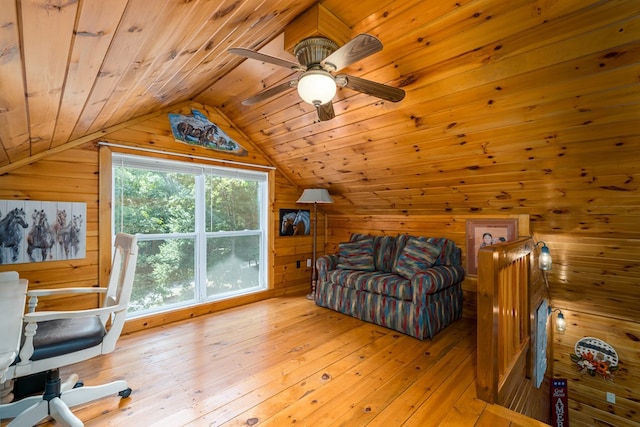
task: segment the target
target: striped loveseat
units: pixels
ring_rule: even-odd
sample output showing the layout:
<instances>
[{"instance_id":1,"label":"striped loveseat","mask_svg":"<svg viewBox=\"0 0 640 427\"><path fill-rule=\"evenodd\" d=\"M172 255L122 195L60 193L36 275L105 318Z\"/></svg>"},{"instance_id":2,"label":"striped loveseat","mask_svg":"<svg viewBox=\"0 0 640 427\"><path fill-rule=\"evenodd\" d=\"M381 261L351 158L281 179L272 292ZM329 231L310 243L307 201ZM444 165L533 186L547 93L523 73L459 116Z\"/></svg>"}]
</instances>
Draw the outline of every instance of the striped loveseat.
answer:
<instances>
[{"instance_id":1,"label":"striped loveseat","mask_svg":"<svg viewBox=\"0 0 640 427\"><path fill-rule=\"evenodd\" d=\"M454 242L446 238L419 237L404 234L396 236L374 236L362 234L352 234L350 241L339 244L339 253L319 257L317 261L318 277L315 298L317 304L421 339L430 338L462 315L462 291L461 284L465 274L461 262L461 252Z\"/></svg>"}]
</instances>

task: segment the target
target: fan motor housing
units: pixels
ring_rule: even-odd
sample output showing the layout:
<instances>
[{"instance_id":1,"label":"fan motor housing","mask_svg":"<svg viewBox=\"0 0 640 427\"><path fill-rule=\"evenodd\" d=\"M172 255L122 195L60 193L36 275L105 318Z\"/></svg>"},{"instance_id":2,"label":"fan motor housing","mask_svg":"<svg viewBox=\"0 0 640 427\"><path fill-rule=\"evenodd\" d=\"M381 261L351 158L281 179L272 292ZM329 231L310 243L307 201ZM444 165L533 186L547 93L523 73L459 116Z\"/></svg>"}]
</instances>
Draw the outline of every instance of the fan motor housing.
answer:
<instances>
[{"instance_id":1,"label":"fan motor housing","mask_svg":"<svg viewBox=\"0 0 640 427\"><path fill-rule=\"evenodd\" d=\"M333 41L323 37L311 37L299 42L295 47L294 54L298 60L302 65L309 66L319 64L320 62L338 49L338 45Z\"/></svg>"}]
</instances>

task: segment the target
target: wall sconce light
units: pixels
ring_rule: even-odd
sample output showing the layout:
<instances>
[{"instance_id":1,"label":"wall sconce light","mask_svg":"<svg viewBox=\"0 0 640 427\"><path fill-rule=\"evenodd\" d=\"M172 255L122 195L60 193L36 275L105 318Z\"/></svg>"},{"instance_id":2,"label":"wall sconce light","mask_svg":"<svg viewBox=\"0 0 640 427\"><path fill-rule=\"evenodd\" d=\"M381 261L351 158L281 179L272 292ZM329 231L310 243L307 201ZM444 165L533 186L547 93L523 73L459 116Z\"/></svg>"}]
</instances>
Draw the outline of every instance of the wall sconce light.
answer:
<instances>
[{"instance_id":1,"label":"wall sconce light","mask_svg":"<svg viewBox=\"0 0 640 427\"><path fill-rule=\"evenodd\" d=\"M561 310L559 309L553 309L549 308L549 315L550 315L554 312L558 312L558 313L555 326L558 332L562 332L566 331L566 322L563 314Z\"/></svg>"},{"instance_id":2,"label":"wall sconce light","mask_svg":"<svg viewBox=\"0 0 640 427\"><path fill-rule=\"evenodd\" d=\"M541 244L543 245L540 252L539 261L539 266L540 270L547 271L552 270L552 260L549 249L546 245L546 243L542 241L535 243L536 247Z\"/></svg>"}]
</instances>

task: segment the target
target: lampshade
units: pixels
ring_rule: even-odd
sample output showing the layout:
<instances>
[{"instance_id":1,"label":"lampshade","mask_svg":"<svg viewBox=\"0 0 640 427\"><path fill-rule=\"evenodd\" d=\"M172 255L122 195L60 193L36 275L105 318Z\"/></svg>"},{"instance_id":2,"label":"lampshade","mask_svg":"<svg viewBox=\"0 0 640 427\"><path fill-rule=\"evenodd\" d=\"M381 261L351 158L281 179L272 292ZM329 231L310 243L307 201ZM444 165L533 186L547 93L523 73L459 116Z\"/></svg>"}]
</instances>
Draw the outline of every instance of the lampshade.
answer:
<instances>
[{"instance_id":1,"label":"lampshade","mask_svg":"<svg viewBox=\"0 0 640 427\"><path fill-rule=\"evenodd\" d=\"M543 247L542 246L541 251L539 259L539 267L541 270L548 271L552 269L552 259L550 254L549 249L544 242L540 242L538 243L542 243Z\"/></svg>"},{"instance_id":2,"label":"lampshade","mask_svg":"<svg viewBox=\"0 0 640 427\"><path fill-rule=\"evenodd\" d=\"M566 321L565 321L563 313L559 310L556 321L556 330L560 332L564 332L566 329Z\"/></svg>"},{"instance_id":3,"label":"lampshade","mask_svg":"<svg viewBox=\"0 0 640 427\"><path fill-rule=\"evenodd\" d=\"M333 203L333 200L329 194L328 190L324 189L305 189L302 195L297 201L297 203Z\"/></svg>"},{"instance_id":4,"label":"lampshade","mask_svg":"<svg viewBox=\"0 0 640 427\"><path fill-rule=\"evenodd\" d=\"M307 103L317 106L325 104L333 99L336 93L336 86L334 77L330 73L319 70L309 70L302 75L298 82L297 88L299 96Z\"/></svg>"}]
</instances>

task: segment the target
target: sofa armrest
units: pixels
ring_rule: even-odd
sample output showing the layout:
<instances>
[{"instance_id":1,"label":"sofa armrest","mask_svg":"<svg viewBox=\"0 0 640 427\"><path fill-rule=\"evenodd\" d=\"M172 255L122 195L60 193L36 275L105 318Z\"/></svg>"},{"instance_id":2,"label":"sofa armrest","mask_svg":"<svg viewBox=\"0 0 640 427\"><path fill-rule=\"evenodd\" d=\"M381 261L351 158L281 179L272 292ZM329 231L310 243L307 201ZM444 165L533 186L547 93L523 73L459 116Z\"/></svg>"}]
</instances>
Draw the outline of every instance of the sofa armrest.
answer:
<instances>
[{"instance_id":1,"label":"sofa armrest","mask_svg":"<svg viewBox=\"0 0 640 427\"><path fill-rule=\"evenodd\" d=\"M325 283L328 279L328 272L337 268L338 262L338 254L330 254L328 255L324 255L319 257L316 262L317 276L318 283Z\"/></svg>"},{"instance_id":2,"label":"sofa armrest","mask_svg":"<svg viewBox=\"0 0 640 427\"><path fill-rule=\"evenodd\" d=\"M413 291L413 303L417 305L426 305L428 295L438 292L464 280L465 274L464 269L460 264L453 266L440 266L432 267L424 272L416 273L411 280L411 284Z\"/></svg>"}]
</instances>

